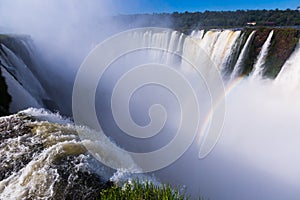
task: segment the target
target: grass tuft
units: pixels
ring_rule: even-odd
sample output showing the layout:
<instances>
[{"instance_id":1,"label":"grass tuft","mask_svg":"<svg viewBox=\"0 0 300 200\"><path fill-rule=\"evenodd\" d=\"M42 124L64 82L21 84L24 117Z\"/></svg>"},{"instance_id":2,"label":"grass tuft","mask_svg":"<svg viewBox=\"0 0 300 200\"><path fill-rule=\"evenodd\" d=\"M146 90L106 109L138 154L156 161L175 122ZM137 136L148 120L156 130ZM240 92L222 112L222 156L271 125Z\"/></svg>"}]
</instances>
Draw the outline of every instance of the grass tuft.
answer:
<instances>
[{"instance_id":1,"label":"grass tuft","mask_svg":"<svg viewBox=\"0 0 300 200\"><path fill-rule=\"evenodd\" d=\"M181 200L190 199L187 197L183 194L181 194L177 188L172 188L172 186L170 185L166 185L158 186L149 181L144 182L140 182L138 179L132 181L125 184L122 188L115 185L107 189L102 190L100 193L100 199L103 200L113 200L111 199L125 200L129 199L134 200Z\"/></svg>"}]
</instances>

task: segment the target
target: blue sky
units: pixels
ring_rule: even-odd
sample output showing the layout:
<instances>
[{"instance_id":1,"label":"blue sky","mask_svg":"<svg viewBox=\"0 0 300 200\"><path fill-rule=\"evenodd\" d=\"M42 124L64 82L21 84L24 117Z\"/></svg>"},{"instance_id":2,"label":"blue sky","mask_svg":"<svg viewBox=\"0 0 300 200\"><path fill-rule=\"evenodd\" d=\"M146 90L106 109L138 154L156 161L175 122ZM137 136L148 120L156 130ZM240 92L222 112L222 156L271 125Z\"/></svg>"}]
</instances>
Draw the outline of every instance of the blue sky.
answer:
<instances>
[{"instance_id":1,"label":"blue sky","mask_svg":"<svg viewBox=\"0 0 300 200\"><path fill-rule=\"evenodd\" d=\"M275 8L284 9L289 8L294 9L298 6L300 6L300 0L238 0L240 1L232 0L112 0L113 4L115 8L115 12L119 14L145 13L151 13L172 12L179 11L177 12L192 11L219 10L226 10L249 9L277 9Z\"/></svg>"}]
</instances>

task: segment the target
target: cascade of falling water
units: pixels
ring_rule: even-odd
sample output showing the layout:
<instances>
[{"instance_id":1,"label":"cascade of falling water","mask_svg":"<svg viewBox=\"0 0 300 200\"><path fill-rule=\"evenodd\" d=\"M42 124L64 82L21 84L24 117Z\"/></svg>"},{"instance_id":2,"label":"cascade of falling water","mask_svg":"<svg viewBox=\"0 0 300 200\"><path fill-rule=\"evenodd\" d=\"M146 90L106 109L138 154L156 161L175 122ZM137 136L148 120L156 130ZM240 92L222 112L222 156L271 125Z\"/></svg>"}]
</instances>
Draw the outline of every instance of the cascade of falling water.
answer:
<instances>
[{"instance_id":1,"label":"cascade of falling water","mask_svg":"<svg viewBox=\"0 0 300 200\"><path fill-rule=\"evenodd\" d=\"M232 80L238 76L239 74L241 65L244 60L245 57L248 49L249 49L249 46L254 36L256 31L252 31L248 38L247 39L247 40L241 52L235 65L230 79Z\"/></svg>"},{"instance_id":2,"label":"cascade of falling water","mask_svg":"<svg viewBox=\"0 0 300 200\"><path fill-rule=\"evenodd\" d=\"M193 38L200 39L202 39L204 35L204 30L202 30L194 31L196 30L192 31L191 35L189 35Z\"/></svg>"},{"instance_id":3,"label":"cascade of falling water","mask_svg":"<svg viewBox=\"0 0 300 200\"><path fill-rule=\"evenodd\" d=\"M228 68L228 62L233 53L236 42L237 44L237 39L240 37L241 31L231 31L229 35L226 39L227 39L227 41L224 48L223 53L220 58L220 65L218 66L222 73L223 72L224 72L226 68L227 66Z\"/></svg>"},{"instance_id":4,"label":"cascade of falling water","mask_svg":"<svg viewBox=\"0 0 300 200\"><path fill-rule=\"evenodd\" d=\"M262 47L262 48L259 54L256 62L254 66L253 70L251 74L251 79L259 79L262 75L262 73L264 66L265 61L268 54L269 47L271 43L271 41L273 34L274 31L272 30L269 34L268 38L267 39Z\"/></svg>"},{"instance_id":5,"label":"cascade of falling water","mask_svg":"<svg viewBox=\"0 0 300 200\"><path fill-rule=\"evenodd\" d=\"M207 159L197 160L197 143L189 148L193 151L186 151L182 158L177 160L170 168L166 168L157 173L162 179L186 184L188 189L195 193L201 188L207 196L217 199L221 198L226 199L283 199L287 196L297 199L299 188L299 168L300 158L297 153L300 141L297 132L300 128L298 122L300 110L298 104L300 96L296 95L289 99L281 99L281 92L273 94L269 87L259 83L250 85L247 80L230 93L226 92L228 103L226 118L224 122L224 137L221 137L216 147ZM34 195L41 199L54 198L57 185L62 188L59 184L62 177L58 172L56 162L62 156L76 156L76 170L85 170L85 166L89 166L89 158L86 147L99 153L98 157L100 161L107 160L117 168L136 169L135 162L128 154L121 151L101 132L99 137L97 132L85 127L77 127L69 121L41 110L30 109L18 115L6 118L0 119L0 126L7 127L8 131L2 131L4 135L12 130L17 132L15 136L11 137L0 145L0 154L4 159L0 159L1 167L8 170L0 184L0 199L31 199ZM162 59L168 63L173 61L172 55L168 51L176 53L189 60L201 61L206 59L206 55L201 49L206 51L208 60L212 59L221 70L225 67L236 45L242 31L208 31L205 35L203 30L191 33L196 43L178 32L174 31L155 32L149 31L133 33L134 36L145 45L163 50L150 52L149 57L155 56L153 60L158 62ZM300 87L300 41L295 51L284 65L274 83L281 83L285 88ZM253 71L253 77L261 75L273 34L271 30L259 55ZM181 70L186 77L203 98L199 104L206 104L203 93L203 88L195 77L195 70L191 70L187 63L175 69ZM3 45L1 63L9 66L9 60L13 63L20 74L26 74L24 70L25 66ZM238 76L242 64L255 34L254 30L247 39L238 58L232 74L232 78ZM209 70L213 68L205 63L201 67L202 76L211 80L210 84L218 85ZM99 140L79 140L78 134L91 135ZM9 85L13 84L9 78L10 73L3 67L2 73ZM107 176L111 176L110 171L105 168L99 169ZM21 168L13 171L7 163ZM22 125L29 134L20 134ZM173 131L173 126L166 126L167 131ZM67 187L72 183L73 179L68 179ZM206 110L201 110L201 115L206 116ZM30 117L22 122L24 115ZM69 168L63 166L63 170L67 172ZM31 97L23 96L22 101ZM11 59L5 59L4 55L8 55ZM24 159L28 159L28 163L23 164ZM148 97L156 95L153 91ZM32 121L33 118L44 122ZM165 96L159 96L160 101ZM7 120L14 122L10 125ZM19 125L16 121L24 123ZM186 70L181 68L186 65ZM186 104L190 103L188 98Z\"/></svg>"},{"instance_id":6,"label":"cascade of falling water","mask_svg":"<svg viewBox=\"0 0 300 200\"><path fill-rule=\"evenodd\" d=\"M188 45L189 50L183 49L183 45L185 41L184 37L176 31L172 32L167 32L155 33L147 31L142 35L134 37L143 37L144 44L152 44L163 49L167 49L171 52L177 53L180 55L185 52L190 52L188 53L193 55L191 56L196 58L201 50L204 50L211 59L217 68L218 67L222 72L227 67L227 63L231 55L237 40L241 36L241 31L226 30L222 31L221 30L217 30L208 31L204 36L204 30L199 31L194 31L190 34L195 43L192 45ZM159 52L155 52L155 57L165 60L168 63L173 62L169 54L162 54Z\"/></svg>"},{"instance_id":7,"label":"cascade of falling water","mask_svg":"<svg viewBox=\"0 0 300 200\"><path fill-rule=\"evenodd\" d=\"M223 60L225 56L225 52L227 51L229 45L228 44L232 35L235 32L228 30L224 30L226 31L222 31L216 42L210 55L210 56L212 60L218 68L220 68Z\"/></svg>"},{"instance_id":8,"label":"cascade of falling water","mask_svg":"<svg viewBox=\"0 0 300 200\"><path fill-rule=\"evenodd\" d=\"M206 32L206 33L203 37L203 38L200 43L200 48L201 48L209 55L213 54L212 53L219 36L220 36L220 35L222 31L218 30L219 31L210 31Z\"/></svg>"},{"instance_id":9,"label":"cascade of falling water","mask_svg":"<svg viewBox=\"0 0 300 200\"><path fill-rule=\"evenodd\" d=\"M276 78L274 83L278 85L283 85L287 88L292 89L294 89L300 86L300 65L299 67L300 59L300 40L295 50L288 60L286 62L284 65Z\"/></svg>"}]
</instances>

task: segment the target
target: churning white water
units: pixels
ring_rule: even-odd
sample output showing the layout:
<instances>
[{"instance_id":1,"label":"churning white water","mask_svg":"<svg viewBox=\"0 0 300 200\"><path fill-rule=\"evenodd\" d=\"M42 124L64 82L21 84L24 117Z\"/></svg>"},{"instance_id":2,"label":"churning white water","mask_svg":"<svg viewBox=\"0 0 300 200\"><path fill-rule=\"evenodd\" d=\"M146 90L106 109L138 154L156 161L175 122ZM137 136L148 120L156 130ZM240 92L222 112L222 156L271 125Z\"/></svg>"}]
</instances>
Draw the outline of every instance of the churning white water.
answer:
<instances>
[{"instance_id":1,"label":"churning white water","mask_svg":"<svg viewBox=\"0 0 300 200\"><path fill-rule=\"evenodd\" d=\"M129 174L137 169L135 164L130 156L118 151L114 144L104 135L96 140L79 140L78 133L85 134L89 134L94 131L86 127L75 126L71 121L60 116L60 115L51 113L42 109L28 109L15 115L5 117L0 119L1 135L5 139L0 145L0 159L2 170L0 170L1 174L0 189L0 199L50 199L54 198L58 199L64 196L64 190L76 183L80 171L91 173L93 167L91 155L87 154L87 146L96 146L101 149L98 159L109 160L116 169L120 169ZM96 165L95 171L103 178L109 179L113 175L113 171L104 166ZM67 170L69 174L67 185L63 186L63 176L59 170ZM68 160L58 166L61 160L70 156L75 158ZM73 166L68 168L68 162L73 163ZM88 190L82 192L88 194ZM11 133L11 136L5 136ZM59 189L60 185L64 187ZM70 173L74 170L74 174ZM82 186L83 191L85 186Z\"/></svg>"}]
</instances>

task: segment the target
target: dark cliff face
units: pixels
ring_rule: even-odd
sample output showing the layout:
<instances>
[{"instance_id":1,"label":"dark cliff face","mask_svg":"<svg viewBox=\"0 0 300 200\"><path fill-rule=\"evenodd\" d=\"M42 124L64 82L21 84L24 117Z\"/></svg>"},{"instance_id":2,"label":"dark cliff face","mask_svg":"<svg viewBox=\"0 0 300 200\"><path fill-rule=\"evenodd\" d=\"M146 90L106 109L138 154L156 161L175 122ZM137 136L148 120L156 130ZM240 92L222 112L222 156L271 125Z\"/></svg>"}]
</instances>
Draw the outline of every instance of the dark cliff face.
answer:
<instances>
[{"instance_id":1,"label":"dark cliff face","mask_svg":"<svg viewBox=\"0 0 300 200\"><path fill-rule=\"evenodd\" d=\"M273 30L274 32L264 66L263 77L274 79L277 76L284 64L291 55L295 49L297 44L298 44L300 31L299 29L291 28L270 28L260 27L262 28L248 29L244 30L245 34L249 35L251 31L255 30L256 31L252 41L247 52L245 59L242 66L242 71L241 75L248 75L252 70L258 56L261 50L263 45L271 31Z\"/></svg>"},{"instance_id":2,"label":"dark cliff face","mask_svg":"<svg viewBox=\"0 0 300 200\"><path fill-rule=\"evenodd\" d=\"M36 61L38 60L33 57L37 55L35 55L33 42L30 36L22 35L0 35L0 44L4 45L12 51L16 56L22 60L22 61L30 70L35 76L36 77L40 76L37 72L38 64Z\"/></svg>"},{"instance_id":3,"label":"dark cliff face","mask_svg":"<svg viewBox=\"0 0 300 200\"><path fill-rule=\"evenodd\" d=\"M7 85L5 81L5 79L2 75L2 72L0 67L0 116L3 116L9 114L9 105L10 103L12 98L11 97L7 90L8 89Z\"/></svg>"},{"instance_id":4,"label":"dark cliff face","mask_svg":"<svg viewBox=\"0 0 300 200\"><path fill-rule=\"evenodd\" d=\"M50 109L50 104L55 110L56 106L49 96L45 82L41 74L43 71L45 65L40 63L41 57L35 48L33 42L29 36L17 35L8 35L0 34L0 70L1 74L0 83L0 115L5 115L9 112L16 112L31 107L45 107Z\"/></svg>"},{"instance_id":5,"label":"dark cliff face","mask_svg":"<svg viewBox=\"0 0 300 200\"><path fill-rule=\"evenodd\" d=\"M268 29L262 28L257 30L256 31L254 37L252 41L244 62L244 65L242 73L244 75L248 75L253 69L256 59L258 56L264 43L266 40L271 30L272 29Z\"/></svg>"},{"instance_id":6,"label":"dark cliff face","mask_svg":"<svg viewBox=\"0 0 300 200\"><path fill-rule=\"evenodd\" d=\"M284 64L295 49L296 45L298 44L300 31L299 29L285 28L287 29L275 29L274 32L273 38L271 43L265 65L266 67L264 71L264 76L270 78L274 78L277 76L281 69Z\"/></svg>"},{"instance_id":7,"label":"dark cliff face","mask_svg":"<svg viewBox=\"0 0 300 200\"><path fill-rule=\"evenodd\" d=\"M5 81L5 79L2 74L1 67L0 68L0 116L3 116L9 114L9 105L12 99L11 95L8 93L8 89L7 85ZM1 35L0 38L0 44L2 40L6 38L6 36L5 35ZM2 66L2 64L0 61L0 66Z\"/></svg>"}]
</instances>

